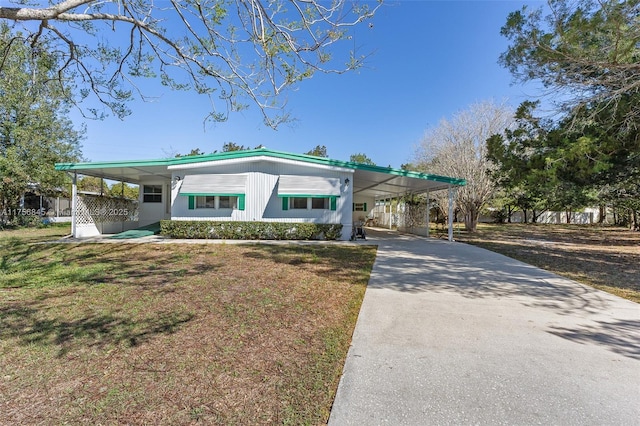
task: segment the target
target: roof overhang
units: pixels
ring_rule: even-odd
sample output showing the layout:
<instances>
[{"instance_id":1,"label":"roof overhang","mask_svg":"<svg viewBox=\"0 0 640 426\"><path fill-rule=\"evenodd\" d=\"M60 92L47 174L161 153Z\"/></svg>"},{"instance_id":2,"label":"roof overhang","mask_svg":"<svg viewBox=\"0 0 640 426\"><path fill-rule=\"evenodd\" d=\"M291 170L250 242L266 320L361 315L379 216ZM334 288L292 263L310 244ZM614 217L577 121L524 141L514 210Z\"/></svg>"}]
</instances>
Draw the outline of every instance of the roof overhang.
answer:
<instances>
[{"instance_id":1,"label":"roof overhang","mask_svg":"<svg viewBox=\"0 0 640 426\"><path fill-rule=\"evenodd\" d=\"M83 175L90 176L112 180L138 184L143 180L150 177L155 178L160 178L164 180L170 180L172 175L167 168L167 160L156 160L152 161L137 161L115 162L75 163L59 163L55 165L55 169L61 171L74 172Z\"/></svg>"},{"instance_id":2,"label":"roof overhang","mask_svg":"<svg viewBox=\"0 0 640 426\"><path fill-rule=\"evenodd\" d=\"M264 149L218 153L198 156L182 157L158 160L140 161L75 163L59 163L55 165L56 170L78 173L84 175L137 184L150 177L170 180L174 171L254 161L267 161L305 166L319 169L353 173L353 194L373 198L381 198L410 193L422 193L442 190L454 186L462 186L466 184L465 180L398 169L347 162L300 154L294 154Z\"/></svg>"},{"instance_id":3,"label":"roof overhang","mask_svg":"<svg viewBox=\"0 0 640 426\"><path fill-rule=\"evenodd\" d=\"M461 186L467 184L464 180L397 169L361 165L355 169L353 189L354 196L361 196L378 199L392 197L409 193L414 194L433 192L446 189L450 187Z\"/></svg>"}]
</instances>

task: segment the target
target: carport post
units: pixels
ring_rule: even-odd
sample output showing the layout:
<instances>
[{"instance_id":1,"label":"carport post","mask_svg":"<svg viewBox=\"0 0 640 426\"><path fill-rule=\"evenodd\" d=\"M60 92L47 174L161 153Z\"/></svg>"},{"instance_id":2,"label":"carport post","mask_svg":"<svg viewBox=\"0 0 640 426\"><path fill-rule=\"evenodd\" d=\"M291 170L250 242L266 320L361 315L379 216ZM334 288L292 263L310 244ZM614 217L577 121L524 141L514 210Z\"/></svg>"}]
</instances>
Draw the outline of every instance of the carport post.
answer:
<instances>
[{"instance_id":1,"label":"carport post","mask_svg":"<svg viewBox=\"0 0 640 426\"><path fill-rule=\"evenodd\" d=\"M76 238L77 218L77 174L78 173L74 172L72 178L72 184L71 207L71 228L72 236Z\"/></svg>"},{"instance_id":2,"label":"carport post","mask_svg":"<svg viewBox=\"0 0 640 426\"><path fill-rule=\"evenodd\" d=\"M429 192L427 189L426 196L426 237L429 237L430 229L430 200L429 196L430 196Z\"/></svg>"},{"instance_id":3,"label":"carport post","mask_svg":"<svg viewBox=\"0 0 640 426\"><path fill-rule=\"evenodd\" d=\"M396 211L395 215L396 219L396 231L399 231L400 229L400 218L399 211L401 194L397 192L396 197Z\"/></svg>"},{"instance_id":4,"label":"carport post","mask_svg":"<svg viewBox=\"0 0 640 426\"><path fill-rule=\"evenodd\" d=\"M454 203L454 191L453 187L449 184L448 193L448 200L449 204L448 205L448 241L451 242L453 241L453 225Z\"/></svg>"}]
</instances>

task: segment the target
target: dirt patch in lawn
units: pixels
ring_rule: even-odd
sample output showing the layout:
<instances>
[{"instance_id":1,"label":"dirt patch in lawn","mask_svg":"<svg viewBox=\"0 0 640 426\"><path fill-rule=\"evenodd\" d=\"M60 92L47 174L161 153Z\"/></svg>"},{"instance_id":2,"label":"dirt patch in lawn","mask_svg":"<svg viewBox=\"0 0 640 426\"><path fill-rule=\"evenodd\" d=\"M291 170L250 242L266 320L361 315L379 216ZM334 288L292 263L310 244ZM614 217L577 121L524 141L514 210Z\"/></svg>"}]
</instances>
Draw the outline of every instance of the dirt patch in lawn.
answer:
<instances>
[{"instance_id":1,"label":"dirt patch in lawn","mask_svg":"<svg viewBox=\"0 0 640 426\"><path fill-rule=\"evenodd\" d=\"M456 236L457 240L480 246L597 288L601 289L636 302L640 302L640 233L632 232L625 228L575 225L521 224L510 224L498 225L484 224L478 227L478 233L470 234L463 232Z\"/></svg>"},{"instance_id":2,"label":"dirt patch in lawn","mask_svg":"<svg viewBox=\"0 0 640 426\"><path fill-rule=\"evenodd\" d=\"M0 364L0 424L115 424L185 424L199 422L218 424L319 424L326 423L376 252L375 247L342 245L285 245L21 244L19 237L0 234Z\"/></svg>"}]
</instances>

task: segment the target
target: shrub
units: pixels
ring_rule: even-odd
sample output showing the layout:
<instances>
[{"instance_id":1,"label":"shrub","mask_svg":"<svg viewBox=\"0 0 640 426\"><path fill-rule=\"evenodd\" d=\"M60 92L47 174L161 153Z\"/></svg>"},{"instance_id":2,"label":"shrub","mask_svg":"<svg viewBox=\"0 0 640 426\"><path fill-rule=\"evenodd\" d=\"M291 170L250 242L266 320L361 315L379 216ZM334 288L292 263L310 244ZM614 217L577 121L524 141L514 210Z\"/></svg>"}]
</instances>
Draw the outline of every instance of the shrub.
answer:
<instances>
[{"instance_id":1,"label":"shrub","mask_svg":"<svg viewBox=\"0 0 640 426\"><path fill-rule=\"evenodd\" d=\"M38 215L17 215L8 220L9 219L2 220L0 217L0 230L5 228L10 229L29 228L42 227L43 225L42 218Z\"/></svg>"},{"instance_id":2,"label":"shrub","mask_svg":"<svg viewBox=\"0 0 640 426\"><path fill-rule=\"evenodd\" d=\"M293 223L273 222L208 221L192 221L164 220L160 222L161 234L173 238L206 239L231 239L254 240L308 240L315 239L336 240L340 238L342 231L342 224Z\"/></svg>"}]
</instances>

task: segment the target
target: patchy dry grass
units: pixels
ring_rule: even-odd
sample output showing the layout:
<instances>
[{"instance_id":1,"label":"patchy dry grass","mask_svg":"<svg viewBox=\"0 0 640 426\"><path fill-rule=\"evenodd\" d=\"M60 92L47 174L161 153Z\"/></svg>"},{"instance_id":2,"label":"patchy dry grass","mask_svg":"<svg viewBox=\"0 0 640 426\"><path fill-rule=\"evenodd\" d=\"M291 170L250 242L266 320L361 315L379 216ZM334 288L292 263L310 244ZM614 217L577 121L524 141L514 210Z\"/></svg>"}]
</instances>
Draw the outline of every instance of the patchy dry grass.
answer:
<instances>
[{"instance_id":1,"label":"patchy dry grass","mask_svg":"<svg viewBox=\"0 0 640 426\"><path fill-rule=\"evenodd\" d=\"M550 271L636 302L640 302L640 233L632 232L625 228L576 225L518 224L484 224L479 226L477 234L460 233L455 235L457 240L480 246Z\"/></svg>"},{"instance_id":2,"label":"patchy dry grass","mask_svg":"<svg viewBox=\"0 0 640 426\"><path fill-rule=\"evenodd\" d=\"M0 231L0 424L188 424L200 421L211 424L321 424L327 420L366 285L375 256L375 247L338 245L70 244L32 244L69 231L48 229L35 231Z\"/></svg>"},{"instance_id":3,"label":"patchy dry grass","mask_svg":"<svg viewBox=\"0 0 640 426\"><path fill-rule=\"evenodd\" d=\"M49 241L70 235L70 224L56 224L40 228L28 228L12 230L6 230L0 229L0 244L5 245L14 242L20 245L45 241Z\"/></svg>"}]
</instances>

